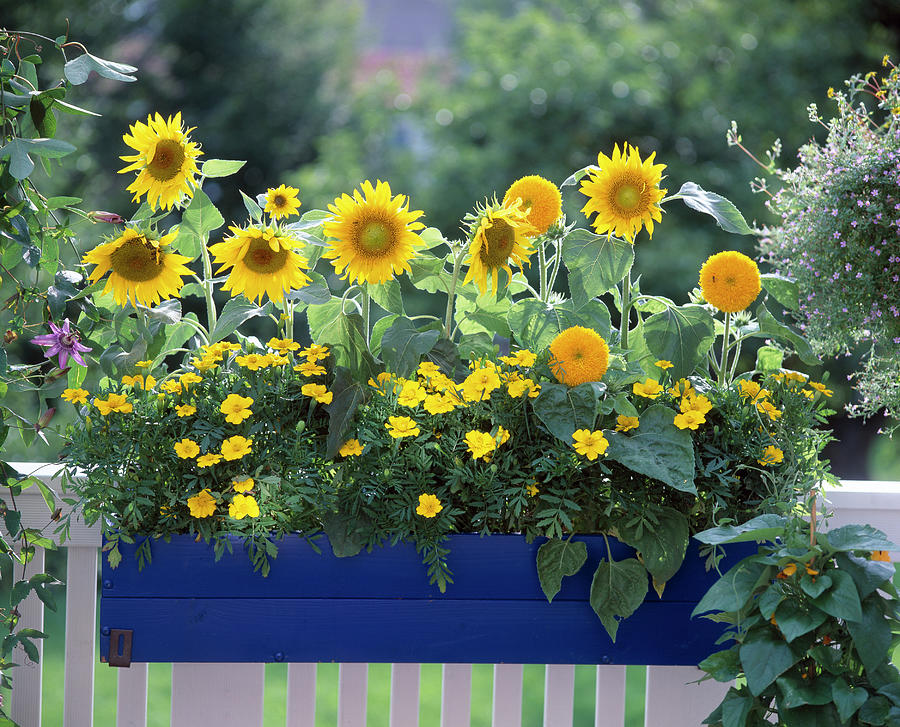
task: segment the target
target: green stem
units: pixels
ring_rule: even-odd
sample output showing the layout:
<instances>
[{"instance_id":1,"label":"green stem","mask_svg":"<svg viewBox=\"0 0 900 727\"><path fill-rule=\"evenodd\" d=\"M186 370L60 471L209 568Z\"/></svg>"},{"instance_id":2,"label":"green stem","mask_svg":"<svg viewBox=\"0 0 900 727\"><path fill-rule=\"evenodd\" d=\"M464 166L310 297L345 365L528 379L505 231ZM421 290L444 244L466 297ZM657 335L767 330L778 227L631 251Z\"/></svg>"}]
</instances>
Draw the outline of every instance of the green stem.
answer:
<instances>
[{"instance_id":1,"label":"green stem","mask_svg":"<svg viewBox=\"0 0 900 727\"><path fill-rule=\"evenodd\" d=\"M213 286L212 279L213 277L211 259L207 246L207 240L201 238L200 244L204 276L202 283L206 302L207 312L207 326L210 333L215 329L217 321L217 313L213 297Z\"/></svg>"},{"instance_id":2,"label":"green stem","mask_svg":"<svg viewBox=\"0 0 900 727\"><path fill-rule=\"evenodd\" d=\"M368 282L364 282L361 287L362 292L361 297L364 332L364 336L367 348L368 348L370 341L370 328L371 306L371 301L368 286L369 286Z\"/></svg>"},{"instance_id":3,"label":"green stem","mask_svg":"<svg viewBox=\"0 0 900 727\"><path fill-rule=\"evenodd\" d=\"M546 304L548 298L547 273L547 263L544 244L541 244L538 249L539 255L539 275L540 279L539 292L540 300Z\"/></svg>"},{"instance_id":4,"label":"green stem","mask_svg":"<svg viewBox=\"0 0 900 727\"><path fill-rule=\"evenodd\" d=\"M725 317L724 332L722 346L722 352L720 361L719 376L719 384L725 387L727 375L727 360L729 349L729 344L731 317L730 313L726 312Z\"/></svg>"},{"instance_id":5,"label":"green stem","mask_svg":"<svg viewBox=\"0 0 900 727\"><path fill-rule=\"evenodd\" d=\"M620 347L627 350L628 344L628 333L630 318L631 301L630 297L632 284L631 273L630 268L625 278L622 282L621 304L620 341Z\"/></svg>"},{"instance_id":6,"label":"green stem","mask_svg":"<svg viewBox=\"0 0 900 727\"><path fill-rule=\"evenodd\" d=\"M554 289L558 274L561 262L561 246L555 241L555 251L553 259L553 267L548 284L548 293L552 293Z\"/></svg>"},{"instance_id":7,"label":"green stem","mask_svg":"<svg viewBox=\"0 0 900 727\"><path fill-rule=\"evenodd\" d=\"M464 249L461 245L455 252L452 276L449 290L444 322L444 337L448 339L452 338L452 331L454 312L455 295L464 254Z\"/></svg>"}]
</instances>

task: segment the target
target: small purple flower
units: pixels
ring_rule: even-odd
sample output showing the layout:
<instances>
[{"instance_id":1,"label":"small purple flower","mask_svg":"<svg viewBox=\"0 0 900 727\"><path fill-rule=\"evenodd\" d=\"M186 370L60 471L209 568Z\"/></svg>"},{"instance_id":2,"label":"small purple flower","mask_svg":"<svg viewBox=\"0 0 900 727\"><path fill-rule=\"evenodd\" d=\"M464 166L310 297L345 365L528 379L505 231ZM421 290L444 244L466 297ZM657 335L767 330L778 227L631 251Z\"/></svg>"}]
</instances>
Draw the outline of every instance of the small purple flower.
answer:
<instances>
[{"instance_id":1,"label":"small purple flower","mask_svg":"<svg viewBox=\"0 0 900 727\"><path fill-rule=\"evenodd\" d=\"M81 344L78 340L78 334L70 330L70 321L66 317L61 327L52 322L48 322L53 333L36 336L31 341L32 343L49 348L45 352L45 357L51 359L57 355L59 368L65 368L70 357L81 366L88 366L80 354L93 350Z\"/></svg>"}]
</instances>

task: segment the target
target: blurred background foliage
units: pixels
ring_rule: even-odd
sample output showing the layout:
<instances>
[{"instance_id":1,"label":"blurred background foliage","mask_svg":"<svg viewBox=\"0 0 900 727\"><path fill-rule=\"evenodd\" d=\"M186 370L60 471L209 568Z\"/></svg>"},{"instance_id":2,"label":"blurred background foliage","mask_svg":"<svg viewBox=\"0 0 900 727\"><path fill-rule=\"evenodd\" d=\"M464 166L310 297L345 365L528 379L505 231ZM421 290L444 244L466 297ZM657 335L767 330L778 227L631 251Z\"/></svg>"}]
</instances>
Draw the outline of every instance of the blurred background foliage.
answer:
<instances>
[{"instance_id":1,"label":"blurred background foliage","mask_svg":"<svg viewBox=\"0 0 900 727\"><path fill-rule=\"evenodd\" d=\"M85 207L129 213L132 209L118 157L127 151L120 139L128 124L153 112L182 115L209 157L247 159L236 184L251 196L284 182L300 187L304 210L324 206L365 179L385 179L447 237L459 237L461 217L487 195L501 194L518 177L536 172L560 184L573 170L596 161L597 152L628 141L666 165L670 192L689 179L734 201L749 220L768 221L763 198L750 192L749 181L760 172L751 160L724 141L732 118L738 121L745 145L761 154L779 137L784 144L783 165L792 165L797 149L811 137L825 135L808 121L807 105L813 101L828 116L827 89L853 74L880 69L882 55L900 56L900 6L893 0L559 0L224 0L211 4L190 0L0 0L0 23L53 36L67 32L98 56L138 66L138 83L120 85L93 78L75 101L104 115L99 119L66 118L59 134L80 148L46 184L51 191L84 197ZM637 261L644 289L684 302L703 261L710 253L731 247L753 255L754 240L726 234L683 206L670 205L652 240L638 239ZM831 451L838 473L846 477L899 477L895 443L876 443L874 472L862 454L878 425L838 419L833 423L844 445ZM245 215L235 187L208 190L228 220L242 221ZM569 219L580 216L581 194L568 187L563 199ZM848 368L829 362L840 408ZM103 231L85 227L79 248L90 249Z\"/></svg>"}]
</instances>

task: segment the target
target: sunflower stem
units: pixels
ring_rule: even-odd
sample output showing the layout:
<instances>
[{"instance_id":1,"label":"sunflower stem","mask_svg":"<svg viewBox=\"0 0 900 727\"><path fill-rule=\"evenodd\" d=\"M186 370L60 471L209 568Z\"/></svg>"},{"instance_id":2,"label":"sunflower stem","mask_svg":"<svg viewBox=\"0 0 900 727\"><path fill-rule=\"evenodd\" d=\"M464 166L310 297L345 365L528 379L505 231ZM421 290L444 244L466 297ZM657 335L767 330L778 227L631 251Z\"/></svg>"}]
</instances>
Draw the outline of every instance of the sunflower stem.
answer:
<instances>
[{"instance_id":1,"label":"sunflower stem","mask_svg":"<svg viewBox=\"0 0 900 727\"><path fill-rule=\"evenodd\" d=\"M202 284L205 296L207 311L207 325L210 335L215 328L217 321L217 313L213 296L212 269L212 265L206 239L201 239L201 253L204 275Z\"/></svg>"},{"instance_id":2,"label":"sunflower stem","mask_svg":"<svg viewBox=\"0 0 900 727\"><path fill-rule=\"evenodd\" d=\"M632 285L631 272L630 267L625 279L622 281L621 304L620 339L620 346L623 350L628 348L628 337L630 317L631 301L631 291Z\"/></svg>"},{"instance_id":3,"label":"sunflower stem","mask_svg":"<svg viewBox=\"0 0 900 727\"><path fill-rule=\"evenodd\" d=\"M561 246L558 241L554 240L555 250L553 260L553 267L548 284L548 295L553 292L559 271L561 260Z\"/></svg>"},{"instance_id":4,"label":"sunflower stem","mask_svg":"<svg viewBox=\"0 0 900 727\"><path fill-rule=\"evenodd\" d=\"M464 249L461 244L455 252L451 282L448 292L448 297L444 323L444 337L448 339L452 338L452 330L454 311L455 296L464 254Z\"/></svg>"},{"instance_id":5,"label":"sunflower stem","mask_svg":"<svg viewBox=\"0 0 900 727\"><path fill-rule=\"evenodd\" d=\"M726 312L725 316L724 331L722 347L722 352L719 370L719 382L720 386L726 385L727 371L727 361L729 349L730 326L731 320L731 312Z\"/></svg>"},{"instance_id":6,"label":"sunflower stem","mask_svg":"<svg viewBox=\"0 0 900 727\"><path fill-rule=\"evenodd\" d=\"M368 349L370 342L370 328L371 306L371 301L369 291L369 282L364 282L361 287L361 294L362 310L364 333L364 337L367 349Z\"/></svg>"},{"instance_id":7,"label":"sunflower stem","mask_svg":"<svg viewBox=\"0 0 900 727\"><path fill-rule=\"evenodd\" d=\"M540 282L539 295L542 302L546 303L548 299L547 281L547 263L544 244L540 244L538 249L539 255L539 270Z\"/></svg>"}]
</instances>

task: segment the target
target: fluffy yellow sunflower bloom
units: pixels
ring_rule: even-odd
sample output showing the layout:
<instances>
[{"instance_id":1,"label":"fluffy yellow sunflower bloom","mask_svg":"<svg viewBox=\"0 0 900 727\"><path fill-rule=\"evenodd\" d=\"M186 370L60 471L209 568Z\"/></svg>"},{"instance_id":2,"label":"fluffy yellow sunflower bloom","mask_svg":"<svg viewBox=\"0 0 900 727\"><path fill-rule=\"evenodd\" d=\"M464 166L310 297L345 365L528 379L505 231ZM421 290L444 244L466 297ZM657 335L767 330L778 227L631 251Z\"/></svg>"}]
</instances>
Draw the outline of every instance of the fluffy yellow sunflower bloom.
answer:
<instances>
[{"instance_id":1,"label":"fluffy yellow sunflower bloom","mask_svg":"<svg viewBox=\"0 0 900 727\"><path fill-rule=\"evenodd\" d=\"M299 189L282 184L278 187L268 189L265 195L265 206L264 211L276 220L295 215L301 204L298 197Z\"/></svg>"},{"instance_id":2,"label":"fluffy yellow sunflower bloom","mask_svg":"<svg viewBox=\"0 0 900 727\"><path fill-rule=\"evenodd\" d=\"M661 221L661 210L659 203L668 190L660 188L662 171L667 165L653 164L655 152L642 162L638 148L625 144L621 152L616 144L611 158L599 152L598 157L599 170L590 172L582 181L580 191L589 198L582 210L586 216L597 214L591 224L598 233L614 234L633 243L636 235L644 226L651 238L655 222Z\"/></svg>"},{"instance_id":3,"label":"fluffy yellow sunflower bloom","mask_svg":"<svg viewBox=\"0 0 900 727\"><path fill-rule=\"evenodd\" d=\"M506 192L503 200L504 204L520 199L523 207L527 213L527 219L534 227L537 234L544 234L562 215L561 194L557 186L548 180L538 175L530 175L519 179L512 184Z\"/></svg>"},{"instance_id":4,"label":"fluffy yellow sunflower bloom","mask_svg":"<svg viewBox=\"0 0 900 727\"><path fill-rule=\"evenodd\" d=\"M605 340L593 330L580 326L573 326L559 333L550 344L550 366L553 373L559 381L573 387L588 382L599 381L607 371L609 360L609 347Z\"/></svg>"},{"instance_id":5,"label":"fluffy yellow sunflower bloom","mask_svg":"<svg viewBox=\"0 0 900 727\"><path fill-rule=\"evenodd\" d=\"M190 275L191 271L185 265L190 258L168 251L167 247L174 239L178 232L171 232L157 240L151 234L128 228L116 239L99 245L84 255L81 262L96 266L89 275L90 282L97 282L109 271L104 293L111 291L117 304L123 306L129 301L149 307L173 296L177 297L183 285L182 276Z\"/></svg>"},{"instance_id":6,"label":"fluffy yellow sunflower bloom","mask_svg":"<svg viewBox=\"0 0 900 727\"><path fill-rule=\"evenodd\" d=\"M404 271L410 272L409 260L415 256L415 248L424 244L417 232L425 226L416 220L425 213L409 210L409 201L405 195L393 196L388 182L377 181L374 187L368 180L362 183L361 190L354 190L352 197L344 193L328 206L334 217L324 222L323 232L331 241L323 257L331 260L337 274L351 282L383 283Z\"/></svg>"},{"instance_id":7,"label":"fluffy yellow sunflower bloom","mask_svg":"<svg viewBox=\"0 0 900 727\"><path fill-rule=\"evenodd\" d=\"M528 219L528 211L523 208L521 198L500 204L495 203L480 211L472 227L467 261L468 269L463 284L473 281L483 294L491 290L496 294L499 286L499 271L504 270L512 278L511 264L522 268L534 251L531 240L537 233L536 229ZM492 282L488 284L489 274Z\"/></svg>"},{"instance_id":8,"label":"fluffy yellow sunflower bloom","mask_svg":"<svg viewBox=\"0 0 900 727\"><path fill-rule=\"evenodd\" d=\"M717 309L726 313L735 313L746 309L758 296L761 290L761 279L757 265L751 258L737 251L723 251L709 257L701 268L699 281L702 295L705 300Z\"/></svg>"},{"instance_id":9,"label":"fluffy yellow sunflower bloom","mask_svg":"<svg viewBox=\"0 0 900 727\"><path fill-rule=\"evenodd\" d=\"M307 261L293 249L297 242L290 237L282 236L270 228L263 229L254 227L245 229L229 226L233 235L222 242L210 246L209 250L215 257L215 262L221 266L216 273L232 268L222 290L230 291L233 297L242 294L250 300L256 299L261 305L263 294L267 295L272 301L281 302L287 292L305 287L312 281L303 271L309 268Z\"/></svg>"},{"instance_id":10,"label":"fluffy yellow sunflower bloom","mask_svg":"<svg viewBox=\"0 0 900 727\"><path fill-rule=\"evenodd\" d=\"M139 121L130 126L130 133L123 136L123 141L138 153L119 157L130 164L118 173L138 171L137 177L127 190L134 193L133 201L138 201L142 195L147 194L147 202L154 210L161 207L167 210L180 201L183 196L192 197L195 186L195 177L199 172L196 160L202 153L198 144L191 142L188 136L194 127L184 129L180 112L166 120L158 113L148 117L146 124Z\"/></svg>"}]
</instances>

